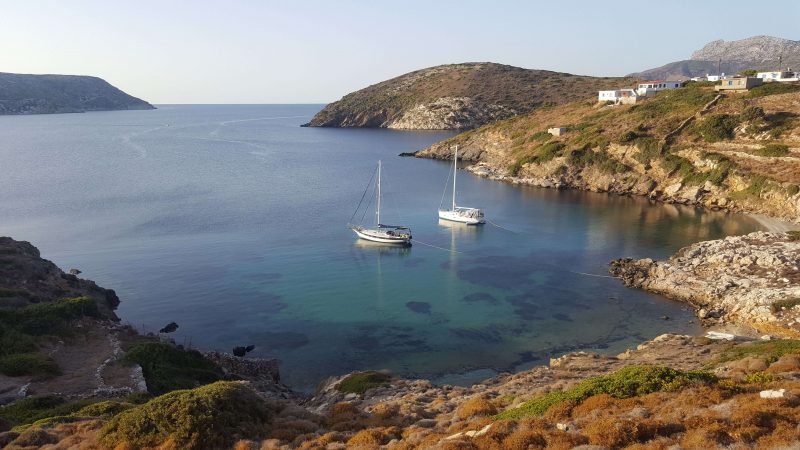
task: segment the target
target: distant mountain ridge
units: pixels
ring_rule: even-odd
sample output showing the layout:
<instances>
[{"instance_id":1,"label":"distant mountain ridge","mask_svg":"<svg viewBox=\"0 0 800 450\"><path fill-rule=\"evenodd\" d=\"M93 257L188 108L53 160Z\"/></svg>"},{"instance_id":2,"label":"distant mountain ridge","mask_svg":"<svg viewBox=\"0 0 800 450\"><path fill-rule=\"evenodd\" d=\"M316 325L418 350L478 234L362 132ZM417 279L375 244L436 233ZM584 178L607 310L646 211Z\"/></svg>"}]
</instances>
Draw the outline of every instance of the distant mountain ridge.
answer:
<instances>
[{"instance_id":1,"label":"distant mountain ridge","mask_svg":"<svg viewBox=\"0 0 800 450\"><path fill-rule=\"evenodd\" d=\"M362 127L408 129L469 129L531 111L537 107L558 105L595 95L598 89L609 89L632 82L632 79L584 76L541 70L534 70L493 63L482 62L442 65L414 71L367 87L349 94L325 107L306 125L317 127Z\"/></svg>"},{"instance_id":2,"label":"distant mountain ridge","mask_svg":"<svg viewBox=\"0 0 800 450\"><path fill-rule=\"evenodd\" d=\"M100 78L89 76L65 75L40 75L5 73L0 72L0 115L71 113L93 111L126 110L139 110L156 109L144 100L129 95Z\"/></svg>"},{"instance_id":3,"label":"distant mountain ridge","mask_svg":"<svg viewBox=\"0 0 800 450\"><path fill-rule=\"evenodd\" d=\"M767 70L785 69L789 67L800 70L800 41L762 35L733 41L717 40L708 43L700 49L692 53L689 59L670 63L663 66L631 74L629 76L646 79L687 78L717 73L719 64L719 72L734 74L746 69Z\"/></svg>"}]
</instances>

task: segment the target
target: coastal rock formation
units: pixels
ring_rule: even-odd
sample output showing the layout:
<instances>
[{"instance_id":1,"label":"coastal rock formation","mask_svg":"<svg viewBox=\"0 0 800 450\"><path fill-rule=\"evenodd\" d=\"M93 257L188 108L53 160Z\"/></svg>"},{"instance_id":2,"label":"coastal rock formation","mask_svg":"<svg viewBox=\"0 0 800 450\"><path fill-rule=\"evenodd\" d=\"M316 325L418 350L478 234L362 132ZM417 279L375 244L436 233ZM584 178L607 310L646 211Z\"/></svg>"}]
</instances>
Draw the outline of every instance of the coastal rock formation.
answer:
<instances>
[{"instance_id":1,"label":"coastal rock formation","mask_svg":"<svg viewBox=\"0 0 800 450\"><path fill-rule=\"evenodd\" d=\"M701 319L709 323L721 322L749 325L765 332L800 337L800 246L798 234L756 232L747 235L697 243L684 248L666 261L619 259L612 262L609 272L623 281L626 286L644 289L692 304Z\"/></svg>"},{"instance_id":2,"label":"coastal rock formation","mask_svg":"<svg viewBox=\"0 0 800 450\"><path fill-rule=\"evenodd\" d=\"M628 75L644 79L687 78L715 74L719 71L728 74L738 74L741 70L752 69L768 71L772 70L785 69L789 67L796 69L800 67L800 41L761 35L733 41L717 40L710 42L692 54L688 60L679 61L667 64L663 66ZM782 56L782 67L777 67Z\"/></svg>"},{"instance_id":3,"label":"coastal rock formation","mask_svg":"<svg viewBox=\"0 0 800 450\"><path fill-rule=\"evenodd\" d=\"M15 240L9 237L0 237L0 305L8 307L19 307L66 298L87 296L95 299L100 314L104 319L119 320L113 310L119 305L119 299L114 290L100 287L93 281L79 278L75 275L64 272L49 260L42 259L38 249L28 242Z\"/></svg>"},{"instance_id":4,"label":"coastal rock formation","mask_svg":"<svg viewBox=\"0 0 800 450\"><path fill-rule=\"evenodd\" d=\"M349 94L325 107L305 126L334 127L374 127L404 129L469 129L527 112L541 106L557 105L591 96L596 90L632 82L625 79L582 76L541 70L532 70L492 63L465 63L437 66L416 71L379 83Z\"/></svg>"},{"instance_id":5,"label":"coastal rock formation","mask_svg":"<svg viewBox=\"0 0 800 450\"><path fill-rule=\"evenodd\" d=\"M40 75L0 73L0 115L71 113L94 111L127 110L140 110L155 109L152 105L128 94L111 85L106 81L96 77L68 75Z\"/></svg>"}]
</instances>

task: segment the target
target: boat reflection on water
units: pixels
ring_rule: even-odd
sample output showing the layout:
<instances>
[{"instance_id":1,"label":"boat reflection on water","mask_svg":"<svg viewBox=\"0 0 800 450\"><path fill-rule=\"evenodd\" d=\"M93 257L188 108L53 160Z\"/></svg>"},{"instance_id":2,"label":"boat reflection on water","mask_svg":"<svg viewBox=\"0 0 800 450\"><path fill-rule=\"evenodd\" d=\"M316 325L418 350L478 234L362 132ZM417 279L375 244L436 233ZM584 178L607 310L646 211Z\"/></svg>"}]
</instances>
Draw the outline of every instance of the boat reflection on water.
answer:
<instances>
[{"instance_id":1,"label":"boat reflection on water","mask_svg":"<svg viewBox=\"0 0 800 450\"><path fill-rule=\"evenodd\" d=\"M387 245L383 243L368 241L363 239L359 239L353 242L356 248L372 251L382 255L387 254L396 254L402 256L406 256L410 254L412 246L392 245Z\"/></svg>"}]
</instances>

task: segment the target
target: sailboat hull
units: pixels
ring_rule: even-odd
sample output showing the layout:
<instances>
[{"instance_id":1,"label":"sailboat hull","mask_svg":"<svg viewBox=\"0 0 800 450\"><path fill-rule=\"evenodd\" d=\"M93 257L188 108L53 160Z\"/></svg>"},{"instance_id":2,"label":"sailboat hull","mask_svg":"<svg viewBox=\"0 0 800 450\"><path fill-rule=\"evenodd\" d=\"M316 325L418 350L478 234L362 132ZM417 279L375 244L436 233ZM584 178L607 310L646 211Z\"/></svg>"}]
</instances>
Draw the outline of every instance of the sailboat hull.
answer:
<instances>
[{"instance_id":1,"label":"sailboat hull","mask_svg":"<svg viewBox=\"0 0 800 450\"><path fill-rule=\"evenodd\" d=\"M446 210L438 210L439 218L445 220L462 223L469 225L480 225L485 223L485 220L481 217L473 217L467 216L462 213L458 211Z\"/></svg>"},{"instance_id":2,"label":"sailboat hull","mask_svg":"<svg viewBox=\"0 0 800 450\"><path fill-rule=\"evenodd\" d=\"M401 236L393 236L388 234L382 230L351 228L360 239L384 244L406 246L411 245L411 235Z\"/></svg>"}]
</instances>

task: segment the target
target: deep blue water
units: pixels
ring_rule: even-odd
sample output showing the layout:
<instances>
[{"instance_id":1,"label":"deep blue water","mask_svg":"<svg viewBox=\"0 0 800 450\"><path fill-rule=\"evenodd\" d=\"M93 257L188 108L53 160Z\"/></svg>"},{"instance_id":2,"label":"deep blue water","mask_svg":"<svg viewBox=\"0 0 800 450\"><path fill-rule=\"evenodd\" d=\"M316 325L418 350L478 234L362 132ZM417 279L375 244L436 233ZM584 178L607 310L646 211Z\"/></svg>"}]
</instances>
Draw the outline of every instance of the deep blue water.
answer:
<instances>
[{"instance_id":1,"label":"deep blue water","mask_svg":"<svg viewBox=\"0 0 800 450\"><path fill-rule=\"evenodd\" d=\"M461 383L482 379L498 370L516 370L576 348L617 351L664 332L695 332L691 312L678 303L623 287L617 280L578 273L605 275L607 261L622 256L663 258L690 242L758 229L750 218L600 194L517 187L459 173L459 194L463 204L484 207L489 219L500 226L468 227L440 224L436 214L449 168L447 163L395 156L400 152L417 150L452 134L444 132L300 128L321 106L315 105L160 106L156 111L130 111L0 118L0 234L30 241L62 268L80 267L85 277L116 290L122 300L118 315L141 330L154 331L173 320L180 325L175 341L203 349L229 350L236 345L256 344L253 356L279 357L285 381L297 388L310 389L325 377L358 369L389 369L398 374ZM346 225L379 158L384 161L385 221L411 225L416 239L451 252L419 244L403 250L359 244Z\"/></svg>"}]
</instances>

